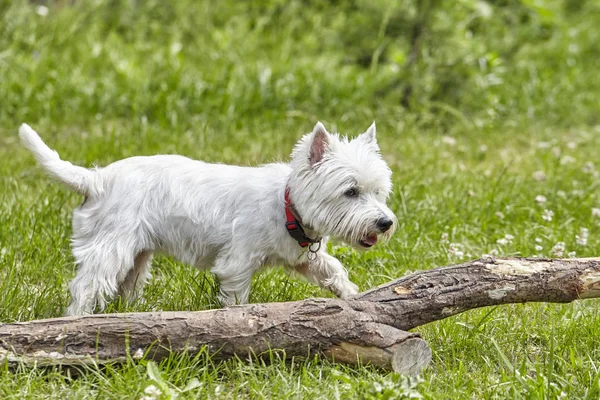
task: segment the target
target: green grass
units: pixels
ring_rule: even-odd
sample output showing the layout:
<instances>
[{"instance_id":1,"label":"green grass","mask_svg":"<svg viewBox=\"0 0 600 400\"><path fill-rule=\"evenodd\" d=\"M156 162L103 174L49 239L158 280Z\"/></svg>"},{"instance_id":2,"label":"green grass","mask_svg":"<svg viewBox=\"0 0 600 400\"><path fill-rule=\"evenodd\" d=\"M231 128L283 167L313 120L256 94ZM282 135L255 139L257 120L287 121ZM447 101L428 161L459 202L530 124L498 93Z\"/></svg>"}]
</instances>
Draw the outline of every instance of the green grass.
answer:
<instances>
[{"instance_id":1,"label":"green grass","mask_svg":"<svg viewBox=\"0 0 600 400\"><path fill-rule=\"evenodd\" d=\"M46 18L27 2L0 2L0 323L60 316L69 300L67 284L75 273L69 245L71 211L82 199L49 180L18 141L16 131L20 122L29 122L63 158L85 166L104 165L130 155L176 153L203 160L249 165L287 159L295 141L321 119L329 129L355 136L376 120L381 148L394 173L394 191L389 203L400 223L392 240L368 252L358 252L337 242L330 249L348 268L352 280L364 290L412 271L459 262L486 254L551 256L558 241L578 257L600 255L600 217L593 216L592 208L600 208L598 151L600 144L596 61L598 10L591 5L583 12L549 20L538 16L513 33L530 37L532 42L511 53L496 48L501 24L492 18L472 43L457 43L463 24L446 39L444 52L496 52L502 69L481 71L476 60L450 66L442 60L423 59L418 63L415 102L410 110L399 106L399 52L407 51L404 37L389 42L387 32L401 6L390 2L358 3L356 10L341 1L338 9L316 1L304 8L300 2L269 2L262 6L243 2L121 2L99 1L52 5ZM420 395L426 398L591 398L600 397L600 321L595 300L565 305L543 304L514 305L474 310L417 329L433 347L433 363L419 380L409 380L371 367L349 368L318 359L292 360L273 352L271 362L213 362L206 354L174 356L156 366L148 361L88 369L75 376L56 370L26 369L10 370L0 364L0 398L140 398L150 384L185 398L399 398ZM107 311L199 310L217 307L213 277L161 256L154 260L153 277L141 300L129 306L113 302ZM255 276L250 302L288 301L329 294L276 268ZM448 69L457 73L465 67L465 86L441 92L442 83L428 81ZM578 47L569 68L556 60L574 42ZM365 67L349 56L364 52L382 57ZM502 77L502 83L483 88L474 84L492 73ZM590 230L586 245L577 240L582 228ZM542 218L546 209L554 212L551 222ZM367 21L360 7L372 7ZM438 33L450 28L437 20Z\"/></svg>"}]
</instances>

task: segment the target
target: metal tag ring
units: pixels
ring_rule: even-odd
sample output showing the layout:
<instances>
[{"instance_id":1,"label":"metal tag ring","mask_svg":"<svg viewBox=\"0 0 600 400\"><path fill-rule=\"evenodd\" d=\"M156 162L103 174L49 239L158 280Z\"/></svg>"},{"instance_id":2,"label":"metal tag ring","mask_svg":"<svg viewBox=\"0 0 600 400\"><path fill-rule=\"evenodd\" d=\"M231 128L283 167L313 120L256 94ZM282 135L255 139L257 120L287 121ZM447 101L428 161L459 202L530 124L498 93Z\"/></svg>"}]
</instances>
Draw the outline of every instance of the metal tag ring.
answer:
<instances>
[{"instance_id":1,"label":"metal tag ring","mask_svg":"<svg viewBox=\"0 0 600 400\"><path fill-rule=\"evenodd\" d=\"M319 242L311 243L309 246L309 252L313 253L317 253L320 250L321 246L321 241L317 241ZM316 248L313 248L314 245L316 245Z\"/></svg>"}]
</instances>

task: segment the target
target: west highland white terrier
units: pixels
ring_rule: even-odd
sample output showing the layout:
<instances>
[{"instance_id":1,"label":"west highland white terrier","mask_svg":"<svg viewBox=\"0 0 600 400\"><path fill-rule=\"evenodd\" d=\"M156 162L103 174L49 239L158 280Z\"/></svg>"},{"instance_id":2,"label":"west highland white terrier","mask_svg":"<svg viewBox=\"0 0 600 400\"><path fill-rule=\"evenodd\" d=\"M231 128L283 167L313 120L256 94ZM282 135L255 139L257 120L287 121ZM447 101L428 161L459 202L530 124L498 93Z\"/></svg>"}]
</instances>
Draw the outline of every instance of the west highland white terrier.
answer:
<instances>
[{"instance_id":1,"label":"west highland white terrier","mask_svg":"<svg viewBox=\"0 0 600 400\"><path fill-rule=\"evenodd\" d=\"M388 239L394 231L396 218L385 203L391 191L391 171L380 155L374 122L363 134L352 140L331 133L319 122L294 148L289 164L275 163L257 167L245 167L206 163L175 155L140 156L120 160L105 167L88 169L60 159L58 154L47 146L32 128L24 123L19 130L20 139L47 173L84 197L83 204L74 210L72 248L79 272L70 284L72 299L66 315L88 314L100 309L118 294L132 300L149 278L153 252L164 252L198 268L209 268L220 282L219 301L225 306L248 302L252 275L262 266L283 265L342 298L350 297L358 292L356 285L349 280L347 271L337 259L326 253L326 238L333 237L360 248L370 248L381 238Z\"/></svg>"}]
</instances>

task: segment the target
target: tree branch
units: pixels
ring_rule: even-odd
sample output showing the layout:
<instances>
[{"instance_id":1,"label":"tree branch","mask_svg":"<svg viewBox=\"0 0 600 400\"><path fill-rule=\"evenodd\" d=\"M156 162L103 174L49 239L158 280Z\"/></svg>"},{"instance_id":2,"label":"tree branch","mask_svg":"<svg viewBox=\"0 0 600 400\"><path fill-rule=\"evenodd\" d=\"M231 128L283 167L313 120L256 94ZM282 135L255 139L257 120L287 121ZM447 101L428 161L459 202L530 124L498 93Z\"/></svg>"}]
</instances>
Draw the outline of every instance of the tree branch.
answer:
<instances>
[{"instance_id":1,"label":"tree branch","mask_svg":"<svg viewBox=\"0 0 600 400\"><path fill-rule=\"evenodd\" d=\"M512 303L541 302L568 303L575 300L600 297L600 258L576 259L506 258L485 258L457 265L418 272L393 281L357 295L356 300L380 304L385 309L377 312L378 322L390 325L400 329L407 330L475 308Z\"/></svg>"}]
</instances>

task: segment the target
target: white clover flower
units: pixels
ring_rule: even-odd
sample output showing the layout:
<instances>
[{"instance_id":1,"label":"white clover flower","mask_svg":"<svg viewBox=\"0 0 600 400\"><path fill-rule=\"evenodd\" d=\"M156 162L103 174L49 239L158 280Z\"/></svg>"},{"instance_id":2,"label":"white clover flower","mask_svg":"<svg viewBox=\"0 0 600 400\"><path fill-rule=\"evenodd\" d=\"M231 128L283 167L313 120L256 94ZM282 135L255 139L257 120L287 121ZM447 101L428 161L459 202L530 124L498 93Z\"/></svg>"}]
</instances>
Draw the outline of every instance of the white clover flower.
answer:
<instances>
[{"instance_id":1,"label":"white clover flower","mask_svg":"<svg viewBox=\"0 0 600 400\"><path fill-rule=\"evenodd\" d=\"M541 204L546 202L547 200L547 198L545 196L541 195L537 195L535 199L537 203Z\"/></svg>"},{"instance_id":2,"label":"white clover flower","mask_svg":"<svg viewBox=\"0 0 600 400\"><path fill-rule=\"evenodd\" d=\"M562 152L560 148L556 146L552 148L552 154L557 158L559 158L560 157Z\"/></svg>"},{"instance_id":3,"label":"white clover flower","mask_svg":"<svg viewBox=\"0 0 600 400\"><path fill-rule=\"evenodd\" d=\"M500 252L496 249L491 249L489 253L492 256L497 256L499 253Z\"/></svg>"},{"instance_id":4,"label":"white clover flower","mask_svg":"<svg viewBox=\"0 0 600 400\"><path fill-rule=\"evenodd\" d=\"M575 158L567 155L563 157L562 157L560 161L560 164L563 165L574 163L576 161Z\"/></svg>"},{"instance_id":5,"label":"white clover flower","mask_svg":"<svg viewBox=\"0 0 600 400\"><path fill-rule=\"evenodd\" d=\"M458 243L450 243L448 247L448 254L452 255L460 259L464 258L464 251L462 251L462 244Z\"/></svg>"},{"instance_id":6,"label":"white clover flower","mask_svg":"<svg viewBox=\"0 0 600 400\"><path fill-rule=\"evenodd\" d=\"M578 197L582 197L584 195L584 191L579 189L576 189L571 192L573 196Z\"/></svg>"},{"instance_id":7,"label":"white clover flower","mask_svg":"<svg viewBox=\"0 0 600 400\"><path fill-rule=\"evenodd\" d=\"M540 182L541 181L545 181L547 178L545 172L540 170L541 171L536 171L533 173L533 177L536 181Z\"/></svg>"},{"instance_id":8,"label":"white clover flower","mask_svg":"<svg viewBox=\"0 0 600 400\"><path fill-rule=\"evenodd\" d=\"M591 173L595 170L594 163L593 163L589 161L588 162L587 161L582 169L582 172L587 173Z\"/></svg>"},{"instance_id":9,"label":"white clover flower","mask_svg":"<svg viewBox=\"0 0 600 400\"><path fill-rule=\"evenodd\" d=\"M567 393L563 391L561 391L561 392L557 398L558 400L567 399L568 397Z\"/></svg>"},{"instance_id":10,"label":"white clover flower","mask_svg":"<svg viewBox=\"0 0 600 400\"><path fill-rule=\"evenodd\" d=\"M535 250L538 251L538 252L543 250L543 246L539 245L535 245Z\"/></svg>"},{"instance_id":11,"label":"white clover flower","mask_svg":"<svg viewBox=\"0 0 600 400\"><path fill-rule=\"evenodd\" d=\"M143 358L144 354L143 350L140 348L138 348L132 356L133 359L138 360Z\"/></svg>"},{"instance_id":12,"label":"white clover flower","mask_svg":"<svg viewBox=\"0 0 600 400\"><path fill-rule=\"evenodd\" d=\"M538 141L537 146L540 150L541 149L549 148L551 145L551 143L543 141L539 142Z\"/></svg>"},{"instance_id":13,"label":"white clover flower","mask_svg":"<svg viewBox=\"0 0 600 400\"><path fill-rule=\"evenodd\" d=\"M145 388L144 393L145 393L149 395L158 395L162 394L162 392L159 388L154 385L149 385L149 386Z\"/></svg>"},{"instance_id":14,"label":"white clover flower","mask_svg":"<svg viewBox=\"0 0 600 400\"><path fill-rule=\"evenodd\" d=\"M505 216L501 211L497 211L495 214L499 219L503 220L505 217Z\"/></svg>"},{"instance_id":15,"label":"white clover flower","mask_svg":"<svg viewBox=\"0 0 600 400\"><path fill-rule=\"evenodd\" d=\"M592 216L595 217L600 217L600 208L592 208Z\"/></svg>"},{"instance_id":16,"label":"white clover flower","mask_svg":"<svg viewBox=\"0 0 600 400\"><path fill-rule=\"evenodd\" d=\"M580 228L580 232L579 235L576 235L576 241L578 245L582 246L586 246L588 241L589 231L587 228Z\"/></svg>"},{"instance_id":17,"label":"white clover flower","mask_svg":"<svg viewBox=\"0 0 600 400\"><path fill-rule=\"evenodd\" d=\"M570 252L567 253L568 258L575 258L576 256L576 252L574 251Z\"/></svg>"},{"instance_id":18,"label":"white clover flower","mask_svg":"<svg viewBox=\"0 0 600 400\"><path fill-rule=\"evenodd\" d=\"M542 219L543 219L547 221L552 221L554 214L555 213L551 210L545 209L542 215Z\"/></svg>"},{"instance_id":19,"label":"white clover flower","mask_svg":"<svg viewBox=\"0 0 600 400\"><path fill-rule=\"evenodd\" d=\"M49 8L43 5L40 5L36 7L35 11L39 16L46 17L49 13Z\"/></svg>"},{"instance_id":20,"label":"white clover flower","mask_svg":"<svg viewBox=\"0 0 600 400\"><path fill-rule=\"evenodd\" d=\"M447 232L443 232L441 236L440 242L443 243L447 243L448 241L449 236Z\"/></svg>"},{"instance_id":21,"label":"white clover flower","mask_svg":"<svg viewBox=\"0 0 600 400\"><path fill-rule=\"evenodd\" d=\"M450 146L454 146L457 144L457 140L453 137L449 136L443 136L442 141L444 143Z\"/></svg>"},{"instance_id":22,"label":"white clover flower","mask_svg":"<svg viewBox=\"0 0 600 400\"><path fill-rule=\"evenodd\" d=\"M542 239L538 237L536 237L535 240L536 243L542 243Z\"/></svg>"},{"instance_id":23,"label":"white clover flower","mask_svg":"<svg viewBox=\"0 0 600 400\"><path fill-rule=\"evenodd\" d=\"M563 257L565 249L565 243L563 242L558 242L553 246L551 250L551 254L556 257Z\"/></svg>"},{"instance_id":24,"label":"white clover flower","mask_svg":"<svg viewBox=\"0 0 600 400\"><path fill-rule=\"evenodd\" d=\"M155 400L159 398L162 393L162 392L159 388L154 385L149 385L149 386L145 388L144 392L146 396L141 397L140 400Z\"/></svg>"},{"instance_id":25,"label":"white clover flower","mask_svg":"<svg viewBox=\"0 0 600 400\"><path fill-rule=\"evenodd\" d=\"M177 55L183 49L183 45L179 42L174 42L171 44L170 51L172 55Z\"/></svg>"},{"instance_id":26,"label":"white clover flower","mask_svg":"<svg viewBox=\"0 0 600 400\"><path fill-rule=\"evenodd\" d=\"M508 244L509 242L510 241L505 238L501 238L497 240L496 243L500 245L504 245L503 246Z\"/></svg>"}]
</instances>

